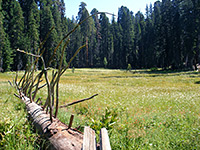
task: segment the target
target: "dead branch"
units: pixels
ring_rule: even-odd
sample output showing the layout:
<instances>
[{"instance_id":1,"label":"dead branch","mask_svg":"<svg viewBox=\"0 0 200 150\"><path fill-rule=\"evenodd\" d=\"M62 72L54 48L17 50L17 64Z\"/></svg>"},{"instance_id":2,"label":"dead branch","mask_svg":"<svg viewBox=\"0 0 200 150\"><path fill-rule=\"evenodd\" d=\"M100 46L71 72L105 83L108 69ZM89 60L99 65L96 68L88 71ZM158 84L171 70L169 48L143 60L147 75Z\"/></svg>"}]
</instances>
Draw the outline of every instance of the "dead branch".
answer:
<instances>
[{"instance_id":1,"label":"dead branch","mask_svg":"<svg viewBox=\"0 0 200 150\"><path fill-rule=\"evenodd\" d=\"M36 55L31 53L29 53L23 50L17 49L17 51L28 55L36 57L40 57L40 55Z\"/></svg>"},{"instance_id":2,"label":"dead branch","mask_svg":"<svg viewBox=\"0 0 200 150\"><path fill-rule=\"evenodd\" d=\"M36 105L40 100L41 102L41 98L38 98L36 102Z\"/></svg>"},{"instance_id":3,"label":"dead branch","mask_svg":"<svg viewBox=\"0 0 200 150\"><path fill-rule=\"evenodd\" d=\"M39 73L38 76L38 80L35 86L36 86L32 100L33 99L34 100L39 89L39 85L40 81L42 82L44 80L40 80L43 74L43 71ZM36 79L36 78L35 77L35 79Z\"/></svg>"},{"instance_id":4,"label":"dead branch","mask_svg":"<svg viewBox=\"0 0 200 150\"><path fill-rule=\"evenodd\" d=\"M59 108L67 107L81 102L92 99L93 98L99 94L96 94L92 96L91 97L80 100L78 100L68 104L60 106Z\"/></svg>"},{"instance_id":5,"label":"dead branch","mask_svg":"<svg viewBox=\"0 0 200 150\"><path fill-rule=\"evenodd\" d=\"M15 96L20 99L21 99L21 97L15 93L14 96Z\"/></svg>"},{"instance_id":6,"label":"dead branch","mask_svg":"<svg viewBox=\"0 0 200 150\"><path fill-rule=\"evenodd\" d=\"M48 97L47 102L48 100L48 105L50 108L50 119L52 123L53 121L53 117L52 112L53 114L52 105L51 97L52 93L51 88L48 77L47 72L45 69L45 77L47 85L48 91Z\"/></svg>"},{"instance_id":7,"label":"dead branch","mask_svg":"<svg viewBox=\"0 0 200 150\"><path fill-rule=\"evenodd\" d=\"M12 83L10 83L12 82L8 80L9 84L13 87Z\"/></svg>"},{"instance_id":8,"label":"dead branch","mask_svg":"<svg viewBox=\"0 0 200 150\"><path fill-rule=\"evenodd\" d=\"M53 88L56 83L56 104L55 117L56 119L58 112L58 110L59 106L58 108L59 100L59 83L61 75L60 73L61 73L63 61L64 56L64 52L66 47L70 40L71 39L68 39L63 47L60 61L60 64L58 68L58 74L56 80L53 84Z\"/></svg>"},{"instance_id":9,"label":"dead branch","mask_svg":"<svg viewBox=\"0 0 200 150\"><path fill-rule=\"evenodd\" d=\"M39 89L36 89L39 90L46 86L47 84L46 83L41 86L37 88ZM36 92L36 90L34 92L33 90L32 94Z\"/></svg>"},{"instance_id":10,"label":"dead branch","mask_svg":"<svg viewBox=\"0 0 200 150\"><path fill-rule=\"evenodd\" d=\"M82 45L84 46L79 47L77 51L75 52L73 56L70 60L65 68L63 68L60 74L60 76L68 69L72 61L80 51L80 50L86 46L87 45Z\"/></svg>"}]
</instances>

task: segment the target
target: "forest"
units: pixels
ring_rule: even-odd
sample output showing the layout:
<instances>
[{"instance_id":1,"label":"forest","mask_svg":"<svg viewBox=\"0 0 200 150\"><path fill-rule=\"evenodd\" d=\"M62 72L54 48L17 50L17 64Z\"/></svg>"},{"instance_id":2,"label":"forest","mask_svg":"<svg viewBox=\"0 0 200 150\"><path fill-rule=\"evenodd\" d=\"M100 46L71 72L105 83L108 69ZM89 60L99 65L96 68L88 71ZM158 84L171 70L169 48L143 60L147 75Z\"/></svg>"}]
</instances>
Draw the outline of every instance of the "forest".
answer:
<instances>
[{"instance_id":1,"label":"forest","mask_svg":"<svg viewBox=\"0 0 200 150\"><path fill-rule=\"evenodd\" d=\"M145 15L139 11L135 13L125 6L121 6L118 10L118 16L112 16L112 20L109 19L106 13L101 13L93 16L79 26L75 32L70 37L70 42L65 50L64 66L79 47L86 44L86 47L81 50L72 63L70 67L83 68L100 68L104 67L108 68L125 69L130 65L133 69L142 68L157 68L177 70L186 69L196 69L196 64L199 64L200 55L199 51L200 47L200 28L199 24L200 18L200 0L162 0L146 6ZM39 46L51 28L56 27L51 33L43 47L45 51L43 54L44 61L47 62L61 39L82 20L89 16L101 11L94 8L91 12L88 12L86 3L81 2L79 6L79 11L76 17L71 19L66 17L64 0L0 0L0 71L9 71L24 70L27 64L31 64L35 59L15 50L18 49L37 55ZM56 57L51 65L52 68L58 68L59 62L58 58L61 54L61 47L57 52ZM41 61L37 67L41 69Z\"/></svg>"}]
</instances>

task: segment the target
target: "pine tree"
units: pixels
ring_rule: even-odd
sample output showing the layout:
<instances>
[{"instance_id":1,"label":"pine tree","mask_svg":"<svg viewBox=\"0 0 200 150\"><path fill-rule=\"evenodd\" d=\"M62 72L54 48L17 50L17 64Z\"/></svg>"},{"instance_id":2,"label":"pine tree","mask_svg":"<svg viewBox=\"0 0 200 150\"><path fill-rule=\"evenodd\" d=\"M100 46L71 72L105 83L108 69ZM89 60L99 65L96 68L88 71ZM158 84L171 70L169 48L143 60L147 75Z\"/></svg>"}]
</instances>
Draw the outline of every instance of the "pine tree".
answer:
<instances>
[{"instance_id":1,"label":"pine tree","mask_svg":"<svg viewBox=\"0 0 200 150\"><path fill-rule=\"evenodd\" d=\"M123 49L121 49L121 68L126 68L129 63L132 64L133 64L133 60L134 50L133 51L134 45L134 29L133 22L132 18L131 13L127 7L122 6L119 10L118 13L118 22L121 26L123 30L122 44Z\"/></svg>"},{"instance_id":2,"label":"pine tree","mask_svg":"<svg viewBox=\"0 0 200 150\"><path fill-rule=\"evenodd\" d=\"M172 18L171 0L164 0L162 1L161 10L161 33L160 33L162 37L162 52L163 64L165 69L171 66L171 62L172 62L171 58L172 54L172 49L171 47L172 45L171 37L172 38L171 30L172 32L171 24Z\"/></svg>"},{"instance_id":3,"label":"pine tree","mask_svg":"<svg viewBox=\"0 0 200 150\"><path fill-rule=\"evenodd\" d=\"M192 68L195 54L194 47L195 31L195 23L193 11L193 4L191 0L184 0L180 3L181 11L181 21L183 34L182 32L183 43L183 47L184 49L183 53L185 61L185 67L190 68Z\"/></svg>"},{"instance_id":4,"label":"pine tree","mask_svg":"<svg viewBox=\"0 0 200 150\"><path fill-rule=\"evenodd\" d=\"M5 33L3 25L3 14L1 10L0 13L0 36L1 34L0 41L0 67L1 71L10 71L11 67L11 66L13 63L13 59L12 57L13 51L10 47L10 43L8 39L8 35ZM2 4L2 0L0 0L0 11L2 8L1 9Z\"/></svg>"},{"instance_id":5,"label":"pine tree","mask_svg":"<svg viewBox=\"0 0 200 150\"><path fill-rule=\"evenodd\" d=\"M172 57L171 60L172 61L171 63L172 69L179 69L183 67L183 63L181 62L185 61L181 58L183 58L183 55L181 51L183 49L181 43L181 21L180 10L179 5L181 0L174 0L176 1L172 1L172 12L171 31L172 37L171 35L172 47L171 45L172 50L171 50L172 52L170 57Z\"/></svg>"},{"instance_id":6,"label":"pine tree","mask_svg":"<svg viewBox=\"0 0 200 150\"><path fill-rule=\"evenodd\" d=\"M81 46L82 46L82 38L80 26L76 29L76 30L70 37L70 43L67 48L66 51L66 59L68 62L78 48ZM68 23L68 27L69 31L73 29L75 26L76 25L77 25L76 21L73 17L72 20L68 19L67 21ZM75 67L80 67L79 64L81 64L80 59L79 61L80 55L79 57L80 52L76 57L76 59L72 62L72 66Z\"/></svg>"},{"instance_id":7,"label":"pine tree","mask_svg":"<svg viewBox=\"0 0 200 150\"><path fill-rule=\"evenodd\" d=\"M155 66L158 67L163 67L162 59L161 55L162 57L162 51L161 47L162 43L162 38L160 32L161 34L161 2L158 1L154 3L154 9L153 22L154 26L153 30L154 34L153 42L154 52L155 53L154 58L156 62L155 61Z\"/></svg>"},{"instance_id":8,"label":"pine tree","mask_svg":"<svg viewBox=\"0 0 200 150\"><path fill-rule=\"evenodd\" d=\"M98 15L95 15L93 14L99 13L97 12L99 11L95 8L91 11L91 15L93 15L95 16L93 16L93 20L95 25L96 32L95 34L95 38L93 38L94 42L93 47L93 65L97 67L100 67L100 58L99 56L100 52L101 36L100 29L101 31L100 21L98 17ZM92 35L94 36L94 32Z\"/></svg>"},{"instance_id":9,"label":"pine tree","mask_svg":"<svg viewBox=\"0 0 200 150\"><path fill-rule=\"evenodd\" d=\"M63 38L62 27L61 22L62 24L61 17L62 19L61 14L61 12L59 10L59 2L58 4L54 3L54 4L51 10L52 10L52 13L55 25L55 29L57 33L55 41L57 43L59 43L62 39ZM60 61L59 59L61 54L61 50L62 44L57 51L57 53L55 57L55 60L58 68L58 66Z\"/></svg>"},{"instance_id":10,"label":"pine tree","mask_svg":"<svg viewBox=\"0 0 200 150\"><path fill-rule=\"evenodd\" d=\"M30 6L30 10L28 11L27 24L27 28L28 40L30 44L29 50L28 51L34 54L37 54L37 50L39 46L39 12L37 8L37 6L35 2L36 1L32 1L31 5ZM33 62L33 57L32 60Z\"/></svg>"},{"instance_id":11,"label":"pine tree","mask_svg":"<svg viewBox=\"0 0 200 150\"><path fill-rule=\"evenodd\" d=\"M135 18L134 26L135 28L135 45L134 45L136 57L136 67L139 68L143 68L145 63L145 58L144 60L145 55L144 42L145 26L145 23L144 16L140 11L136 13Z\"/></svg>"},{"instance_id":12,"label":"pine tree","mask_svg":"<svg viewBox=\"0 0 200 150\"><path fill-rule=\"evenodd\" d=\"M113 45L114 43L113 48L114 49L113 56L113 61L112 68L119 68L119 67L121 63L121 57L120 53L123 48L122 45L122 35L123 33L121 25L116 22L114 16L112 17L111 32L113 36Z\"/></svg>"},{"instance_id":13,"label":"pine tree","mask_svg":"<svg viewBox=\"0 0 200 150\"><path fill-rule=\"evenodd\" d=\"M154 67L154 65L156 62L154 47L154 36L155 38L154 34L153 29L154 31L153 20L153 9L151 4L150 3L150 7L146 6L146 14L145 25L144 42L144 48L145 52L144 56L145 60L144 61L144 68L149 68Z\"/></svg>"},{"instance_id":14,"label":"pine tree","mask_svg":"<svg viewBox=\"0 0 200 150\"><path fill-rule=\"evenodd\" d=\"M112 33L110 31L110 25L108 17L104 14L106 13L101 13L100 17L100 21L101 29L100 28L101 38L100 53L100 59L101 67L104 67L103 61L104 63L104 59L106 56L108 63L109 66L111 62L110 54L111 56L112 50L112 43L109 42L113 42L111 38L112 38Z\"/></svg>"},{"instance_id":15,"label":"pine tree","mask_svg":"<svg viewBox=\"0 0 200 150\"><path fill-rule=\"evenodd\" d=\"M52 13L50 7L51 6L44 6L40 13L41 13L41 17L40 32L40 39L43 41L47 34L53 26L54 28L55 26L55 25ZM43 53L45 62L47 64L48 60L49 62L50 57L53 53L53 52L56 47L58 43L56 41L57 33L58 32L54 29L49 36L47 41L46 42L44 46L45 50L44 55ZM56 67L57 65L55 61L54 60L51 66L53 67Z\"/></svg>"},{"instance_id":16,"label":"pine tree","mask_svg":"<svg viewBox=\"0 0 200 150\"><path fill-rule=\"evenodd\" d=\"M2 7L3 5L3 9L6 13L4 19L4 25L6 33L8 34L11 47L11 48L15 50L14 53L14 63L12 67L14 70L18 70L23 69L23 65L24 67L26 63L26 56L23 55L23 54L16 52L16 50L17 48L22 49L27 49L26 44L26 40L24 34L24 19L22 10L18 1L12 0L8 0L10 1L3 0Z\"/></svg>"},{"instance_id":17,"label":"pine tree","mask_svg":"<svg viewBox=\"0 0 200 150\"><path fill-rule=\"evenodd\" d=\"M92 32L94 29L94 23L92 19L93 18L89 18L84 22L82 23L80 27L81 27L81 33L83 37L82 45L84 44L88 44L90 43L89 38L91 36ZM82 67L88 67L89 59L89 54L90 50L89 48L91 47L87 46L85 48L80 51L79 56L79 66ZM86 8L86 3L82 2L81 3L79 7L79 10L77 20L79 20L81 22L89 16L88 10Z\"/></svg>"}]
</instances>

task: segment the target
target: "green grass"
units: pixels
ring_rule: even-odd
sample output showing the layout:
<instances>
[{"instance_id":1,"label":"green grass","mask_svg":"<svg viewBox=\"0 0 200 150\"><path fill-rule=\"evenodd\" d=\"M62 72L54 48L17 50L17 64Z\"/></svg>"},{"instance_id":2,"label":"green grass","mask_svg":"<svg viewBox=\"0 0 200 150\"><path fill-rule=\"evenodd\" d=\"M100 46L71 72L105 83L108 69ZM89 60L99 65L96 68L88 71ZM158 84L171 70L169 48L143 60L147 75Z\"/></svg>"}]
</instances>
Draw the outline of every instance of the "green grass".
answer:
<instances>
[{"instance_id":1,"label":"green grass","mask_svg":"<svg viewBox=\"0 0 200 150\"><path fill-rule=\"evenodd\" d=\"M20 150L24 149L28 150L39 149L43 146L45 141L42 140L39 135L33 132L33 128L30 122L28 121L26 112L25 108L25 104L24 104L17 98L13 95L16 92L15 89L8 84L8 80L12 80L13 77L15 77L15 73L3 73L5 74L0 73L0 126L0 150Z\"/></svg>"},{"instance_id":2,"label":"green grass","mask_svg":"<svg viewBox=\"0 0 200 150\"><path fill-rule=\"evenodd\" d=\"M109 131L109 135L112 149L170 149L200 149L200 75L196 72L170 72L156 71L152 72L148 70L137 70L132 72L128 72L121 70L95 69L76 69L73 74L70 69L61 77L60 90L60 105L65 104L80 99L89 97L97 93L99 95L93 99L67 108L59 109L59 116L60 120L68 124L69 118L71 113L74 113L76 119L73 124L73 127L80 126L81 131L85 125L89 125L98 132L100 128L105 126ZM4 117L0 121L0 122L5 124L7 118L14 118L15 114L20 114L12 121L21 123L17 120L20 116L25 118L24 111L23 109L19 110L15 108L17 104L21 105L19 100L12 96L14 90L8 85L7 80L13 77L14 73L8 73L6 74L0 74L0 106ZM44 89L38 94L41 96L45 96L46 94ZM34 146L35 141L30 139ZM19 133L23 135L27 133Z\"/></svg>"}]
</instances>

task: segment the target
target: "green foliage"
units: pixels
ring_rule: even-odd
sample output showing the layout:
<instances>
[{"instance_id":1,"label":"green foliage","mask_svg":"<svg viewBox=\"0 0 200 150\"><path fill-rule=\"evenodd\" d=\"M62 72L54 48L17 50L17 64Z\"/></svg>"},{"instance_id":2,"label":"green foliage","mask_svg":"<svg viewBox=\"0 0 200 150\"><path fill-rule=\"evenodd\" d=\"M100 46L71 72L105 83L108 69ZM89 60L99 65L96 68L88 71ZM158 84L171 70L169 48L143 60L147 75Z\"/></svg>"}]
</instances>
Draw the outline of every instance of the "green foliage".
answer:
<instances>
[{"instance_id":1,"label":"green foliage","mask_svg":"<svg viewBox=\"0 0 200 150\"><path fill-rule=\"evenodd\" d=\"M4 71L10 71L11 67L11 66L13 63L13 56L12 58L13 54L13 51L10 47L10 43L6 34L5 33L5 37L2 33L2 38L3 37L4 37L4 42L5 43L1 43L2 45L1 44L2 50L2 63L3 61L2 67Z\"/></svg>"},{"instance_id":2,"label":"green foliage","mask_svg":"<svg viewBox=\"0 0 200 150\"><path fill-rule=\"evenodd\" d=\"M153 4L147 5L145 15L139 11L135 13L130 10L125 6L120 6L117 19L114 15L110 22L105 13L101 13L101 16L93 15L99 11L95 8L91 12L93 16L80 25L71 37L70 44L66 47L64 55L64 64L69 60L76 50L82 45L87 44L83 51L82 50L72 63L76 68L83 67L104 67L104 57L106 57L108 63L107 68L127 69L127 64L130 63L133 68L150 68L155 67L165 69L171 68L172 70L183 69L190 69L199 62L199 34L200 28L198 27L200 14L198 1L178 0L171 1L167 0L161 2L157 1ZM23 0L2 0L0 4L2 8L1 15L1 34L6 33L8 40L5 46L9 49L5 52L9 54L8 58L3 58L9 60L4 67L6 71L10 70L20 70L25 69L25 65L34 60L14 51L18 48L37 54L39 42L43 40L45 36L51 27L55 26L56 30L52 32L47 43L42 47L46 49L44 59L47 62L54 49L60 40L75 26L81 21L89 16L86 3L81 2L79 6L79 10L77 18L70 19L64 16L65 10L64 1L30 0L25 1ZM61 54L61 48L59 48L51 67L58 68L59 64L59 57ZM2 63L3 56L1 51L0 57ZM2 69L3 63L0 64ZM1 50L3 47L1 43ZM37 65L40 67L41 63Z\"/></svg>"},{"instance_id":3,"label":"green foliage","mask_svg":"<svg viewBox=\"0 0 200 150\"><path fill-rule=\"evenodd\" d=\"M0 112L2 117L0 119L0 148L1 150L14 149L18 150L23 149L37 149L44 148L45 140L41 140L43 139L36 133L35 133L31 123L27 120L28 116L26 115L25 108L25 104L21 103L21 101L15 97L10 94L15 92L13 88L8 84L7 80L9 80L13 78L14 77L14 73L8 72L10 73L1 73L0 76L1 79L0 84L1 88L0 89L0 106L1 112Z\"/></svg>"},{"instance_id":4,"label":"green foliage","mask_svg":"<svg viewBox=\"0 0 200 150\"><path fill-rule=\"evenodd\" d=\"M132 67L131 68L131 64L128 64L127 69L127 71L131 71Z\"/></svg>"},{"instance_id":5,"label":"green foliage","mask_svg":"<svg viewBox=\"0 0 200 150\"><path fill-rule=\"evenodd\" d=\"M75 67L72 68L72 73L76 72L75 71Z\"/></svg>"},{"instance_id":6,"label":"green foliage","mask_svg":"<svg viewBox=\"0 0 200 150\"><path fill-rule=\"evenodd\" d=\"M157 71L159 69L155 67L153 67L149 69L151 70L149 71Z\"/></svg>"},{"instance_id":7,"label":"green foliage","mask_svg":"<svg viewBox=\"0 0 200 150\"><path fill-rule=\"evenodd\" d=\"M117 112L114 110L113 110L106 108L105 110L105 114L104 114L99 118L91 118L89 124L90 127L95 130L98 135L100 133L100 129L105 127L108 131L109 130L113 129L114 125L117 123L118 117L117 119L118 115Z\"/></svg>"},{"instance_id":8,"label":"green foliage","mask_svg":"<svg viewBox=\"0 0 200 150\"><path fill-rule=\"evenodd\" d=\"M106 57L104 57L104 67L107 68L108 63Z\"/></svg>"},{"instance_id":9,"label":"green foliage","mask_svg":"<svg viewBox=\"0 0 200 150\"><path fill-rule=\"evenodd\" d=\"M55 26L55 25L52 13L50 7L51 6L45 6L41 13L41 20L40 31L42 31L40 35L43 40L44 40L47 34L51 28ZM58 44L56 40L57 36L57 31L55 30L53 30L48 38L47 42L44 44L46 45L44 45L47 50L45 51L43 55L44 57L45 63L47 63L52 55L53 53L53 51L57 45ZM55 61L54 61L51 66L52 67L56 67L56 65Z\"/></svg>"},{"instance_id":10,"label":"green foliage","mask_svg":"<svg viewBox=\"0 0 200 150\"><path fill-rule=\"evenodd\" d=\"M10 118L6 120L3 121L5 122L0 122L0 139L1 139L0 143L0 147L3 149L39 149L39 146L37 142L39 142L39 137L37 134L32 132L33 130L31 126L32 126L27 120L24 122L21 121L21 119L25 120L24 119L22 115L21 118L14 120Z\"/></svg>"}]
</instances>

